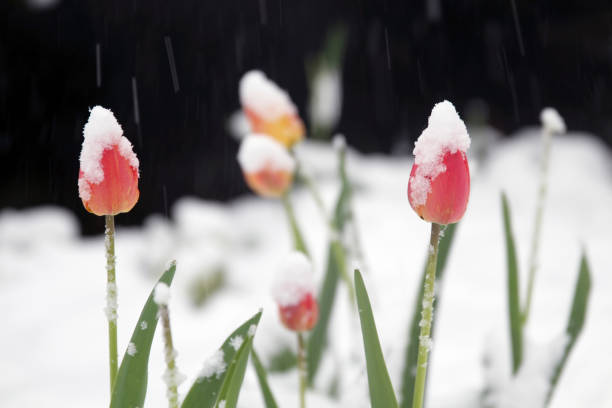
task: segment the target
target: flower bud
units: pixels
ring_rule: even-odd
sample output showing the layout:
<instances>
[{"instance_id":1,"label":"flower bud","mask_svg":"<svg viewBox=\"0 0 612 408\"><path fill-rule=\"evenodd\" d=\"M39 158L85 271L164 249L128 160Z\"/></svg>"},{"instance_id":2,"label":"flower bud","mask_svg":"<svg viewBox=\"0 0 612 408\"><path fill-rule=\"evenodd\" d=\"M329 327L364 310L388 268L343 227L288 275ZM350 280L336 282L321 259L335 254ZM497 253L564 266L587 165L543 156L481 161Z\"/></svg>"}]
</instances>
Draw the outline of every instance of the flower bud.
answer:
<instances>
[{"instance_id":1,"label":"flower bud","mask_svg":"<svg viewBox=\"0 0 612 408\"><path fill-rule=\"evenodd\" d=\"M87 211L91 212L97 215L114 215L130 211L138 201L139 195L138 185L139 171L139 162L128 139L124 137L122 129L111 111L96 105L91 111L89 119L84 128L84 139L80 159L80 168L78 181L79 195Z\"/></svg>"},{"instance_id":2,"label":"flower bud","mask_svg":"<svg viewBox=\"0 0 612 408\"><path fill-rule=\"evenodd\" d=\"M241 105L250 123L253 132L267 135L273 138L288 148L303 139L305 131L304 126L298 114L295 106L287 93L270 80L260 71L253 70L246 73L241 79L239 89Z\"/></svg>"},{"instance_id":3,"label":"flower bud","mask_svg":"<svg viewBox=\"0 0 612 408\"><path fill-rule=\"evenodd\" d=\"M469 148L470 140L465 125L458 115L453 105L449 101L444 101L435 105L429 118L428 126L423 132L415 144L414 154L415 160L410 176L408 186L408 198L411 206L420 217L429 222L445 225L458 222L463 216L467 207L470 188L470 179L468 163L465 152Z\"/></svg>"},{"instance_id":4,"label":"flower bud","mask_svg":"<svg viewBox=\"0 0 612 408\"><path fill-rule=\"evenodd\" d=\"M279 309L279 316L284 326L290 330L299 332L312 330L318 320L318 304L314 294L315 289L313 279L312 265L306 256L300 252L294 251L287 256L279 266L277 280L273 289L273 294Z\"/></svg>"},{"instance_id":5,"label":"flower bud","mask_svg":"<svg viewBox=\"0 0 612 408\"><path fill-rule=\"evenodd\" d=\"M251 189L258 194L265 197L279 197L289 189L292 183L295 166L295 160L281 144L270 138L260 134L250 134L245 137L242 142L238 154L238 160L243 172L246 182Z\"/></svg>"}]
</instances>

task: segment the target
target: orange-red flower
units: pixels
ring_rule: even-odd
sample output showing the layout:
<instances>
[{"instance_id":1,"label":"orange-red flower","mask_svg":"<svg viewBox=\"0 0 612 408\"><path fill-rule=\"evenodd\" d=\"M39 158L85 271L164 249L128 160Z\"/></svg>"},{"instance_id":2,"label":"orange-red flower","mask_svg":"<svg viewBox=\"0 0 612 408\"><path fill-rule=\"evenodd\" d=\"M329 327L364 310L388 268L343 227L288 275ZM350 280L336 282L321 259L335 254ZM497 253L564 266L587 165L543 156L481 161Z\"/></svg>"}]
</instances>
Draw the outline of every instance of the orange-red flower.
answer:
<instances>
[{"instance_id":1,"label":"orange-red flower","mask_svg":"<svg viewBox=\"0 0 612 408\"><path fill-rule=\"evenodd\" d=\"M238 155L238 160L242 169L246 182L253 191L262 196L267 197L279 197L289 189L292 183L295 166L295 161L281 144L270 138L260 134L253 134L245 137L241 144Z\"/></svg>"},{"instance_id":2,"label":"orange-red flower","mask_svg":"<svg viewBox=\"0 0 612 408\"><path fill-rule=\"evenodd\" d=\"M466 210L470 191L470 179L469 168L465 152L469 148L470 140L467 130L452 104L448 100L435 105L430 116L428 126L423 132L415 144L415 161L411 171L408 186L408 198L411 206L420 217L426 221L443 225L458 222L463 216Z\"/></svg>"},{"instance_id":3,"label":"orange-red flower","mask_svg":"<svg viewBox=\"0 0 612 408\"><path fill-rule=\"evenodd\" d=\"M240 82L240 99L244 112L248 119L253 132L267 135L273 138L288 148L292 146L303 139L305 131L303 123L299 116L295 107L288 94L271 81L260 71L250 71L243 76Z\"/></svg>"},{"instance_id":4,"label":"orange-red flower","mask_svg":"<svg viewBox=\"0 0 612 408\"><path fill-rule=\"evenodd\" d=\"M84 129L84 140L80 158L80 168L78 181L79 195L87 211L91 212L97 215L114 215L130 211L134 207L139 197L138 182L139 173L138 169L139 163L130 143L122 134L122 130L111 111L96 105L91 111L89 119Z\"/></svg>"},{"instance_id":5,"label":"orange-red flower","mask_svg":"<svg viewBox=\"0 0 612 408\"><path fill-rule=\"evenodd\" d=\"M310 331L314 327L318 320L318 315L319 313L317 301L311 293L307 293L295 304L284 306L279 304L278 308L281 321L286 328L293 331Z\"/></svg>"},{"instance_id":6,"label":"orange-red flower","mask_svg":"<svg viewBox=\"0 0 612 408\"><path fill-rule=\"evenodd\" d=\"M313 279L312 266L308 258L302 252L294 251L286 256L279 266L277 273L277 278L273 290L273 294L278 306L280 320L287 329L294 331L309 331L314 327L318 320L318 303L314 295L314 284Z\"/></svg>"},{"instance_id":7,"label":"orange-red flower","mask_svg":"<svg viewBox=\"0 0 612 408\"><path fill-rule=\"evenodd\" d=\"M470 180L468 163L464 152L457 151L454 153L446 152L442 161L446 170L429 181L430 185L430 190L427 194L426 200L424 204L418 204L412 198L412 182L408 186L408 195L411 206L421 218L429 222L445 225L458 222L463 216L466 210L470 191ZM419 166L415 164L412 169L410 177L412 180L418 170Z\"/></svg>"}]
</instances>

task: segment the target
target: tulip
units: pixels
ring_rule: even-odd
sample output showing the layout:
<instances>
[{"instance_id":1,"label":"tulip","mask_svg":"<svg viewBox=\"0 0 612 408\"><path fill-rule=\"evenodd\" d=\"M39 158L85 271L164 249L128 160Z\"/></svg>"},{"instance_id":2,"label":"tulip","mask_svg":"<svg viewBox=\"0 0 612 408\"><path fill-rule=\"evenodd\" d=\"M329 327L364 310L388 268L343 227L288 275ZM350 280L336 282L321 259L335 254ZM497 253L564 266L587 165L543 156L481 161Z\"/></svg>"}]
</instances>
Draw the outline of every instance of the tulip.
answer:
<instances>
[{"instance_id":1,"label":"tulip","mask_svg":"<svg viewBox=\"0 0 612 408\"><path fill-rule=\"evenodd\" d=\"M445 171L439 174L432 179L428 179L429 185L429 190L426 194L425 202L419 201L417 192L418 186L416 175L420 172L418 163L413 165L408 186L408 196L411 206L420 217L426 221L443 225L455 223L461 219L466 211L470 189L470 180L468 163L464 152L458 151L453 153L445 152L442 161Z\"/></svg>"},{"instance_id":2,"label":"tulip","mask_svg":"<svg viewBox=\"0 0 612 408\"><path fill-rule=\"evenodd\" d=\"M249 121L253 132L266 135L274 139L289 149L304 138L305 129L302 121L297 113L297 109L286 92L271 81L260 71L249 71L241 79L239 88L241 103L245 114Z\"/></svg>"},{"instance_id":3,"label":"tulip","mask_svg":"<svg viewBox=\"0 0 612 408\"><path fill-rule=\"evenodd\" d=\"M450 102L444 101L434 106L428 125L415 144L415 161L410 174L408 186L408 198L411 206L422 219L429 222L444 225L458 222L464 215L469 197L470 185L469 167L465 153L470 143L470 139L464 124Z\"/></svg>"},{"instance_id":4,"label":"tulip","mask_svg":"<svg viewBox=\"0 0 612 408\"><path fill-rule=\"evenodd\" d=\"M288 191L292 184L295 167L295 161L281 144L272 139L260 134L253 134L247 136L242 142L238 154L238 160L241 167L247 184L253 191L262 196L267 197L281 197Z\"/></svg>"},{"instance_id":5,"label":"tulip","mask_svg":"<svg viewBox=\"0 0 612 408\"><path fill-rule=\"evenodd\" d=\"M80 168L78 180L79 195L87 211L105 217L106 226L105 235L107 283L106 312L108 323L110 384L111 394L118 371L117 334L117 295L115 253L115 232L114 215L130 211L137 202L139 195L138 185L139 163L130 143L123 135L122 129L111 111L100 106L96 106L91 111L83 132L84 138L80 159Z\"/></svg>"},{"instance_id":6,"label":"tulip","mask_svg":"<svg viewBox=\"0 0 612 408\"><path fill-rule=\"evenodd\" d=\"M122 134L122 130L111 111L96 105L92 110L84 131L84 141L80 159L81 163L78 180L79 194L86 210L97 215L114 215L130 211L139 199L138 180L139 175L138 160L132 150L132 145Z\"/></svg>"},{"instance_id":7,"label":"tulip","mask_svg":"<svg viewBox=\"0 0 612 408\"><path fill-rule=\"evenodd\" d=\"M306 293L296 304L288 305L279 305L278 308L281 321L286 328L292 331L298 332L309 331L314 327L318 319L318 304L312 293Z\"/></svg>"},{"instance_id":8,"label":"tulip","mask_svg":"<svg viewBox=\"0 0 612 408\"><path fill-rule=\"evenodd\" d=\"M423 408L428 357L431 345L431 329L433 321L433 314L438 248L441 226L458 222L464 215L469 197L470 183L469 169L465 153L471 143L465 125L450 102L444 101L435 105L429 118L428 125L415 144L415 161L408 181L408 199L411 206L422 219L431 223L431 233L429 243L429 251L423 289L418 353L413 396L413 408Z\"/></svg>"},{"instance_id":9,"label":"tulip","mask_svg":"<svg viewBox=\"0 0 612 408\"><path fill-rule=\"evenodd\" d=\"M298 351L297 356L298 364L300 407L305 408L306 372L305 364L306 360L306 350L303 332L311 330L318 321L318 304L314 295L314 286L312 268L310 261L302 252L294 251L284 258L278 269L277 278L273 291L274 297L278 305L280 319L284 326L290 330L296 332L298 343Z\"/></svg>"}]
</instances>

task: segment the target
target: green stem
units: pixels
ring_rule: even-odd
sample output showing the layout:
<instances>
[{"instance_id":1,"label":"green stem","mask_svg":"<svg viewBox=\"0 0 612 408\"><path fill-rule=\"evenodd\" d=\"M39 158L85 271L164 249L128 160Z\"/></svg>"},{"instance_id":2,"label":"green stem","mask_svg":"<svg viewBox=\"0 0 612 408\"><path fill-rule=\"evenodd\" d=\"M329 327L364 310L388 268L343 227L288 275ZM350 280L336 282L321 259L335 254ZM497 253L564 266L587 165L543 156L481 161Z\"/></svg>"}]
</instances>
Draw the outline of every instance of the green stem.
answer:
<instances>
[{"instance_id":1,"label":"green stem","mask_svg":"<svg viewBox=\"0 0 612 408\"><path fill-rule=\"evenodd\" d=\"M440 224L432 223L428 261L422 301L422 309L421 316L418 355L413 404L412 408L422 408L424 399L428 359L429 351L431 347L431 340L430 336L433 318L434 289L440 228Z\"/></svg>"},{"instance_id":2,"label":"green stem","mask_svg":"<svg viewBox=\"0 0 612 408\"><path fill-rule=\"evenodd\" d=\"M529 262L529 269L526 299L522 315L522 324L525 325L529 317L536 272L538 259L539 245L544 207L547 191L547 183L551 142L552 135L548 130L543 130L543 153L541 165L540 183L538 191L535 220L534 232L533 232Z\"/></svg>"},{"instance_id":3,"label":"green stem","mask_svg":"<svg viewBox=\"0 0 612 408\"><path fill-rule=\"evenodd\" d=\"M288 193L284 193L282 196L282 200L290 225L293 237L295 249L303 253L307 256L309 255L305 242L299 228L291 202Z\"/></svg>"},{"instance_id":4,"label":"green stem","mask_svg":"<svg viewBox=\"0 0 612 408\"><path fill-rule=\"evenodd\" d=\"M302 332L297 332L298 343L297 366L298 364L299 384L300 408L305 408L306 406L305 402L306 380L306 371L305 344L304 337Z\"/></svg>"},{"instance_id":5,"label":"green stem","mask_svg":"<svg viewBox=\"0 0 612 408\"><path fill-rule=\"evenodd\" d=\"M167 387L167 395L169 404L169 408L179 408L178 395L178 384L180 380L176 365L175 356L175 350L173 345L173 341L170 323L168 305L159 305L159 312L163 328L164 346L165 360L167 368L165 379Z\"/></svg>"},{"instance_id":6,"label":"green stem","mask_svg":"<svg viewBox=\"0 0 612 408\"><path fill-rule=\"evenodd\" d=\"M106 214L105 219L106 224L105 233L106 262L107 278L107 299L106 313L108 321L109 355L110 379L110 385L111 395L113 389L118 370L117 335L117 291L116 278L115 255L115 235L114 216Z\"/></svg>"}]
</instances>

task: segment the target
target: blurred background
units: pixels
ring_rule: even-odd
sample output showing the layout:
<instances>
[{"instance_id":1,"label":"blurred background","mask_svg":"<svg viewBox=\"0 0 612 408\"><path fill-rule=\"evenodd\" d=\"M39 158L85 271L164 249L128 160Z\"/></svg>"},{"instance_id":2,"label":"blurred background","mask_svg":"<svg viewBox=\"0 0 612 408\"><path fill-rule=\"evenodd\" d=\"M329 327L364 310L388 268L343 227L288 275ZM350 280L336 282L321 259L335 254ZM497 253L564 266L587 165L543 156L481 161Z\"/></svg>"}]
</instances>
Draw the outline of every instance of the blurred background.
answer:
<instances>
[{"instance_id":1,"label":"blurred background","mask_svg":"<svg viewBox=\"0 0 612 408\"><path fill-rule=\"evenodd\" d=\"M3 0L0 5L0 166L3 176L0 195L0 207L22 208L47 203L71 208L80 218L83 233L100 232L102 219L85 213L77 193L78 158L89 107L100 104L113 110L141 160L140 201L128 217L119 217L118 223L140 223L150 213L164 214L181 195L226 200L247 191L235 158L238 142L230 137L227 121L239 107L237 85L244 72L258 67L290 93L309 129L314 130L308 107L313 74L324 59L340 73L341 112L328 131L342 132L359 151L409 155L434 103L446 98L454 102L461 115L469 122L486 123L506 133L537 123L540 110L547 105L557 107L571 128L595 133L610 147L612 139L612 4L608 1L453 0L401 1L291 1L287 0L217 1L185 0L171 2L155 0Z\"/></svg>"}]
</instances>

